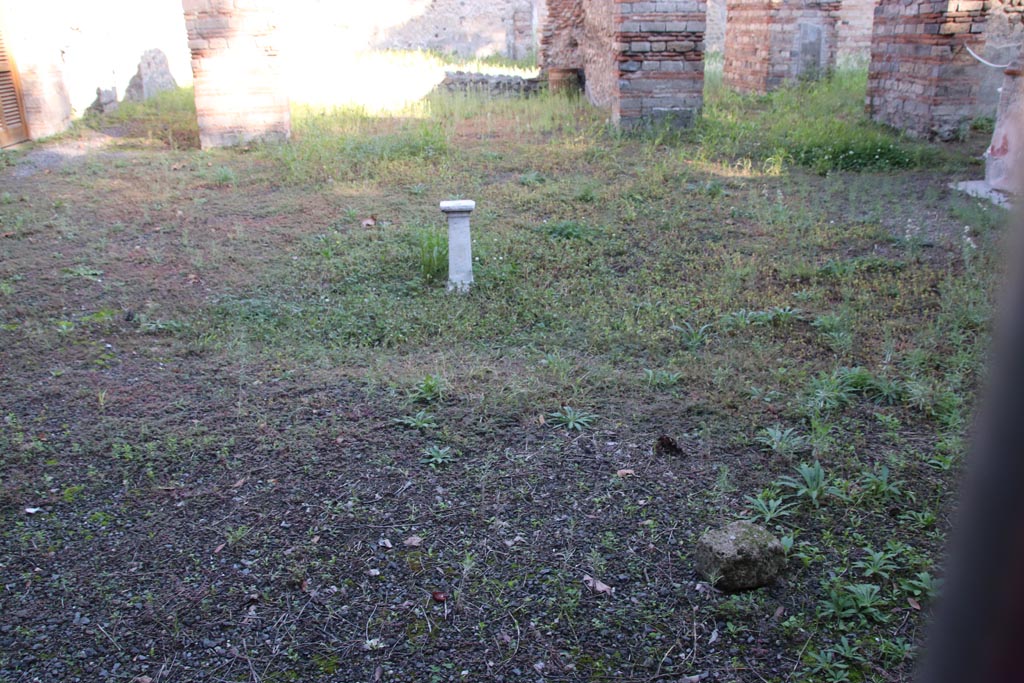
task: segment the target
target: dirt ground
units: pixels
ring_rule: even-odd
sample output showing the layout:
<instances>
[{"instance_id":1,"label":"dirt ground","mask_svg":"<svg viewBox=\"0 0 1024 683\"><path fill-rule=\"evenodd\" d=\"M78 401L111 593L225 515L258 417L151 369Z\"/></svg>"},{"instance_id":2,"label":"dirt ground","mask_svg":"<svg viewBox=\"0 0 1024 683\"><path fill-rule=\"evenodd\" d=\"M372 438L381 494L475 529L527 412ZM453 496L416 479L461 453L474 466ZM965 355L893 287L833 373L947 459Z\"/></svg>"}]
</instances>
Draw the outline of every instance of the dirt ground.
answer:
<instances>
[{"instance_id":1,"label":"dirt ground","mask_svg":"<svg viewBox=\"0 0 1024 683\"><path fill-rule=\"evenodd\" d=\"M959 469L944 459L964 424L943 425L942 394L890 405L855 399L833 413L816 456L846 482L848 497L767 524L794 543L785 576L767 589L730 596L715 590L693 570L693 547L703 530L749 512L749 499L810 454L771 452L753 438L762 426L790 422L814 436L789 400L820 371L895 354L952 383L950 371L933 359L983 346L982 324L956 318L960 339L943 326L965 266L962 223L966 211L944 186L956 173L930 170L824 179L797 170L789 177L690 179L687 192L660 200L657 185L586 199L588 176L601 188L618 163L573 138L564 168L547 159L562 139L503 141L505 158L492 160L494 140L469 126L461 131L482 163L465 171L502 214L477 216L509 241L481 246L483 276L497 280L523 237L571 204L587 212L615 211L651 240L641 253L554 237L515 273L538 293L508 314L491 289L448 318L460 335L452 348L429 318L451 299L421 291L417 274L394 276L390 230L436 220L433 198L455 183L446 166L390 166L387 175L306 186L282 182L279 169L256 151L206 154L89 135L17 152L0 176L0 681L133 681L673 681L908 680L927 614L927 599L901 583L938 569ZM825 346L810 318L759 332L747 350L745 333L717 331L704 353L675 343L688 310L727 313L756 300L787 302L822 315L856 305L866 331L851 348ZM899 541L878 602L834 618L821 606L872 548ZM552 412L571 404L593 407L602 419L580 432L552 427ZM904 209L879 211L867 200L894 183L914 200ZM806 267L769 255L779 243L795 250L827 238ZM329 307L298 310L310 300L356 295L383 307L346 300L345 316ZM590 262L617 290L569 284ZM640 371L663 367L680 375L655 392ZM424 466L425 450L443 445L455 455L447 466ZM929 357L916 361L917 331L931 326ZM444 392L432 396L418 380L430 372L444 378ZM424 409L437 424L417 427L399 421ZM594 337L565 321L576 316L604 330ZM601 319L605 299L636 296ZM811 186L832 199L814 205L799 188ZM974 379L954 387L969 410ZM348 250L373 253L369 266L347 260ZM846 652L816 669L812 653ZM595 593L583 578L591 575L615 590ZM652 449L660 436L671 436L679 450ZM708 279L690 277L690 268L708 268ZM678 218L680 238L662 228ZM534 187L531 167L549 179ZM665 321L654 332L644 315Z\"/></svg>"}]
</instances>

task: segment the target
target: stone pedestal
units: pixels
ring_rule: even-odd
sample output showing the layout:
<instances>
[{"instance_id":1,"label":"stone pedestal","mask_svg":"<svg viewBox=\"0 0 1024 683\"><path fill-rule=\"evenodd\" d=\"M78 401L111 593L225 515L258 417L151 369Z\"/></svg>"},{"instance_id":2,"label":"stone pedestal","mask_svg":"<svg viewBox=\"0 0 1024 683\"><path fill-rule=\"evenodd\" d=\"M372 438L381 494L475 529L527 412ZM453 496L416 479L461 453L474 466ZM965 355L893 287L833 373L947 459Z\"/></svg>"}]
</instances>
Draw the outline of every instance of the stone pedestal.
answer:
<instances>
[{"instance_id":1,"label":"stone pedestal","mask_svg":"<svg viewBox=\"0 0 1024 683\"><path fill-rule=\"evenodd\" d=\"M274 43L275 26L271 0L182 0L191 53L200 141L203 149L230 146L253 140L287 140L290 135L290 108Z\"/></svg>"},{"instance_id":2,"label":"stone pedestal","mask_svg":"<svg viewBox=\"0 0 1024 683\"><path fill-rule=\"evenodd\" d=\"M475 207L475 202L470 200L440 202L440 209L447 215L449 224L448 235L449 268L448 291L463 293L468 292L474 281L473 274L472 243L470 227L470 216Z\"/></svg>"}]
</instances>

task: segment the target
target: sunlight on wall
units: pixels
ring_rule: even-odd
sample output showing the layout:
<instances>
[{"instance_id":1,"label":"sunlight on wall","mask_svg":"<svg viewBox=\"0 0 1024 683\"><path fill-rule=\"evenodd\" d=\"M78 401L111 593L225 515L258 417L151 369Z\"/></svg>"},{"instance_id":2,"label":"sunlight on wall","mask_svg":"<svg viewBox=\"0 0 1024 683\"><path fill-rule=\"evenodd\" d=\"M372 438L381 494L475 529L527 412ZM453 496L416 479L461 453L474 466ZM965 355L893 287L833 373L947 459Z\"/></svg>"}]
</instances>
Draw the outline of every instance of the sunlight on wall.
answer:
<instances>
[{"instance_id":1,"label":"sunlight on wall","mask_svg":"<svg viewBox=\"0 0 1024 683\"><path fill-rule=\"evenodd\" d=\"M63 75L65 88L74 113L80 116L96 97L96 89L116 87L119 97L123 95L143 53L150 49L162 49L167 56L172 75L181 86L191 84L191 67L180 0L97 0L86 2L79 0L40 0L35 2L4 2L3 11L7 38L22 72L58 70Z\"/></svg>"}]
</instances>

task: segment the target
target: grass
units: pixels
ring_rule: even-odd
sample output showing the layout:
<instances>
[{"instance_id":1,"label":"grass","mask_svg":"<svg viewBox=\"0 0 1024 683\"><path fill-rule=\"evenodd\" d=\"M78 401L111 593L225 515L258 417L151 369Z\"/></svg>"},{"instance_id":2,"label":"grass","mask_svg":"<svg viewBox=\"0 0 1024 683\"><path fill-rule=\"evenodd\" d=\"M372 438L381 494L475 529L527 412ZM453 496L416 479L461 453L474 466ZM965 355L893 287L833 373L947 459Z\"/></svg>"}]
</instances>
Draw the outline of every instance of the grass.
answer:
<instances>
[{"instance_id":1,"label":"grass","mask_svg":"<svg viewBox=\"0 0 1024 683\"><path fill-rule=\"evenodd\" d=\"M293 143L208 153L173 145L94 151L45 174L3 176L0 239L0 516L0 606L19 620L0 652L0 678L90 679L115 666L129 679L165 669L176 680L325 680L340 671L351 679L451 680L548 675L567 680L644 680L712 672L721 680L908 680L943 569L941 560L986 346L1007 215L945 190L951 180L977 175L981 138L948 148L909 142L862 120L858 74L842 72L834 80L761 98L732 96L711 82L704 121L691 133L623 136L606 127L606 116L576 99L543 96L519 101L433 96L396 114L296 106ZM693 570L692 547L704 530L743 517L759 520L781 539L789 560L784 583L734 597L708 590ZM463 297L445 292L442 199L473 198L475 288ZM824 143L850 146L862 137L910 155L857 164L824 162ZM177 140L185 119L145 111L122 121L142 139ZM47 659L19 655L44 640Z\"/></svg>"}]
</instances>

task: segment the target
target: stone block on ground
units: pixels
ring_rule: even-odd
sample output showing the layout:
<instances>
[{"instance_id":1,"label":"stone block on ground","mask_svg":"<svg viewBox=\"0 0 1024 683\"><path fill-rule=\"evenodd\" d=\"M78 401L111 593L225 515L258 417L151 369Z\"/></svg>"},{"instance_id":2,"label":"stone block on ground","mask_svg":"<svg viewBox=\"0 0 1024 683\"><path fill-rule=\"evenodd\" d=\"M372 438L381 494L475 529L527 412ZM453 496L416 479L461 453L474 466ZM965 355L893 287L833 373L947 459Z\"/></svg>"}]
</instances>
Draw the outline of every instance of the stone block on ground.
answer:
<instances>
[{"instance_id":1,"label":"stone block on ground","mask_svg":"<svg viewBox=\"0 0 1024 683\"><path fill-rule=\"evenodd\" d=\"M780 540L762 527L746 521L736 521L722 528L711 530L704 534L698 542L696 552L696 564L699 574L718 588L725 591L749 590L764 586L775 580L785 568L785 554Z\"/></svg>"}]
</instances>

